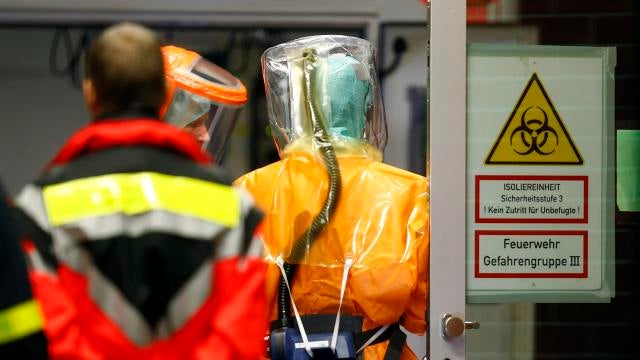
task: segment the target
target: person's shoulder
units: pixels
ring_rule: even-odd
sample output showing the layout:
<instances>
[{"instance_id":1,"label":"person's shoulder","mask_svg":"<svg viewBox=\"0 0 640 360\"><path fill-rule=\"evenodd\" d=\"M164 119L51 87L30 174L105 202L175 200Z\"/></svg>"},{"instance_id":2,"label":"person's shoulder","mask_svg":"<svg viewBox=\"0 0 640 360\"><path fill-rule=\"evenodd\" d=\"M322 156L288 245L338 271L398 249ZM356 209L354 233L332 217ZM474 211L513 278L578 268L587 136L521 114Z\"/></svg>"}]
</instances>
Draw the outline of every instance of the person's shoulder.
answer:
<instances>
[{"instance_id":1,"label":"person's shoulder","mask_svg":"<svg viewBox=\"0 0 640 360\"><path fill-rule=\"evenodd\" d=\"M284 163L282 160L267 165L251 171L239 177L232 182L236 185L242 186L248 182L255 181L262 181L268 179L274 179L274 177L281 169Z\"/></svg>"},{"instance_id":2,"label":"person's shoulder","mask_svg":"<svg viewBox=\"0 0 640 360\"><path fill-rule=\"evenodd\" d=\"M425 176L397 167L381 162L372 162L371 167L375 169L379 172L385 174L386 176L399 178L407 180L405 181L418 182L426 182L427 181Z\"/></svg>"},{"instance_id":3,"label":"person's shoulder","mask_svg":"<svg viewBox=\"0 0 640 360\"><path fill-rule=\"evenodd\" d=\"M224 184L231 185L232 176L223 168L207 163L201 163L168 149L149 146L121 146L94 152L78 157L67 163L51 167L33 183L37 185L45 186L79 179L118 174L125 174L149 172L188 177Z\"/></svg>"},{"instance_id":4,"label":"person's shoulder","mask_svg":"<svg viewBox=\"0 0 640 360\"><path fill-rule=\"evenodd\" d=\"M220 166L215 165L211 165L195 164L201 173L199 174L202 179L220 184L227 185L232 185L233 181L233 177L229 171L225 168Z\"/></svg>"}]
</instances>

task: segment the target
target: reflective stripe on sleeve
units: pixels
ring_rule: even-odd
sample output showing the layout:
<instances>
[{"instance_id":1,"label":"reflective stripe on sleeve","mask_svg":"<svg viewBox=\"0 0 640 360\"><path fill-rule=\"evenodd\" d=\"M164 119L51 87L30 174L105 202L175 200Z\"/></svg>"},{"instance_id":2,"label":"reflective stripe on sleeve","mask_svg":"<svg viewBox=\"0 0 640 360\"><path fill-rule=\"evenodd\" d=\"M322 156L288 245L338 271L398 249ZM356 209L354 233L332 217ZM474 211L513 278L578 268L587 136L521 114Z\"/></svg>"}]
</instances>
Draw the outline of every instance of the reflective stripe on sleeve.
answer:
<instances>
[{"instance_id":1,"label":"reflective stripe on sleeve","mask_svg":"<svg viewBox=\"0 0 640 360\"><path fill-rule=\"evenodd\" d=\"M29 300L4 310L0 311L0 344L2 344L17 340L32 334L42 329L43 323L40 311L37 302L34 300Z\"/></svg>"},{"instance_id":2,"label":"reflective stripe on sleeve","mask_svg":"<svg viewBox=\"0 0 640 360\"><path fill-rule=\"evenodd\" d=\"M45 187L43 193L49 218L53 226L59 226L85 218L121 213L128 215L134 215L156 210L161 210L211 221L230 227L237 226L240 214L240 199L232 187L196 179L148 172L127 174L113 174L80 179Z\"/></svg>"},{"instance_id":3,"label":"reflective stripe on sleeve","mask_svg":"<svg viewBox=\"0 0 640 360\"><path fill-rule=\"evenodd\" d=\"M50 229L50 224L43 201L41 189L33 184L27 184L22 190L15 199L15 204L43 230L48 232Z\"/></svg>"}]
</instances>

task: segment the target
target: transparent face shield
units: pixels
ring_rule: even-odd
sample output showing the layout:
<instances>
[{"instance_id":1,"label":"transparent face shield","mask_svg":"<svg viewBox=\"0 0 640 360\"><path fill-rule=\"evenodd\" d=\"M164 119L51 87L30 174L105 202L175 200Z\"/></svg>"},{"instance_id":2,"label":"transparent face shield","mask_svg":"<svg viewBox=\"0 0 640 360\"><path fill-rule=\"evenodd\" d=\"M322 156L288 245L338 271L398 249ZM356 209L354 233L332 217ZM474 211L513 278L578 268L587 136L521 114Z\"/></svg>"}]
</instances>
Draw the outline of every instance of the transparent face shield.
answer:
<instances>
[{"instance_id":1,"label":"transparent face shield","mask_svg":"<svg viewBox=\"0 0 640 360\"><path fill-rule=\"evenodd\" d=\"M374 60L374 49L368 41L354 37L331 35L302 38L267 49L262 57L262 62L270 122L273 137L281 156L283 151L292 144L313 136L311 122L305 101L303 76L304 72L303 59L307 51L313 51L318 68L317 75L313 82L315 97L323 114L332 141L338 144L344 142L350 145L367 144L383 151L387 140L387 129Z\"/></svg>"},{"instance_id":2,"label":"transparent face shield","mask_svg":"<svg viewBox=\"0 0 640 360\"><path fill-rule=\"evenodd\" d=\"M219 163L223 158L226 145L235 125L239 111L247 101L247 94L243 84L236 78L225 70L193 52L175 47L170 46L162 48L167 62L166 75L171 97L168 102L164 117L166 121L192 134L201 145L204 150L211 154L212 158Z\"/></svg>"},{"instance_id":3,"label":"transparent face shield","mask_svg":"<svg viewBox=\"0 0 640 360\"><path fill-rule=\"evenodd\" d=\"M325 189L314 198L309 194L302 195L304 206L309 205L317 210L301 210L310 224L296 223L295 232L276 236L275 243L266 245L268 258L273 262L280 258L291 264L303 263L325 266L332 266L343 263L343 255L353 256L355 260L364 254L368 245L359 240L352 242L352 247L343 254L327 251L326 242L316 240L324 234L325 226L333 227L334 212L340 212L338 199L342 197L342 177L338 157L346 151L353 155L352 149L357 149L356 154L380 154L386 144L387 136L386 125L374 61L373 47L368 41L352 37L331 35L302 38L267 49L262 57L263 73L272 133L281 157L285 157L299 149L312 154L316 165L306 168L310 179L317 182L318 188ZM290 192L298 191L295 186ZM298 176L292 171L291 176Z\"/></svg>"},{"instance_id":4,"label":"transparent face shield","mask_svg":"<svg viewBox=\"0 0 640 360\"><path fill-rule=\"evenodd\" d=\"M210 153L214 160L219 163L223 158L226 145L233 130L241 107L233 107L226 105L215 103L204 97L194 94L179 88L174 91L174 96L170 103L165 116L166 121L192 134L201 145L202 149Z\"/></svg>"}]
</instances>

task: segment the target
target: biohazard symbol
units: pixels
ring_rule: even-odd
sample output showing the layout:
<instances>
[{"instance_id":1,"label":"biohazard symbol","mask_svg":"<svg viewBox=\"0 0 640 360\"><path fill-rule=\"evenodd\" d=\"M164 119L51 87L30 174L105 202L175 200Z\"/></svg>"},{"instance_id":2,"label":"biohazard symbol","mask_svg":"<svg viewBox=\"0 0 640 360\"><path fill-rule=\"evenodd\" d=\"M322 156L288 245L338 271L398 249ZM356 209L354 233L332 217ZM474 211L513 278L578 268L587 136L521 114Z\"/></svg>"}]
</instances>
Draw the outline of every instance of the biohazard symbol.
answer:
<instances>
[{"instance_id":1,"label":"biohazard symbol","mask_svg":"<svg viewBox=\"0 0 640 360\"><path fill-rule=\"evenodd\" d=\"M579 152L537 75L534 73L528 83L514 109L493 146L485 161L485 164L510 164L579 165L583 164L583 160Z\"/></svg>"},{"instance_id":2,"label":"biohazard symbol","mask_svg":"<svg viewBox=\"0 0 640 360\"><path fill-rule=\"evenodd\" d=\"M548 155L554 152L558 145L558 136L556 131L548 125L548 115L541 107L528 107L522 114L521 119L521 125L512 131L510 139L511 146L515 152L521 155L527 155L533 152L543 155Z\"/></svg>"}]
</instances>

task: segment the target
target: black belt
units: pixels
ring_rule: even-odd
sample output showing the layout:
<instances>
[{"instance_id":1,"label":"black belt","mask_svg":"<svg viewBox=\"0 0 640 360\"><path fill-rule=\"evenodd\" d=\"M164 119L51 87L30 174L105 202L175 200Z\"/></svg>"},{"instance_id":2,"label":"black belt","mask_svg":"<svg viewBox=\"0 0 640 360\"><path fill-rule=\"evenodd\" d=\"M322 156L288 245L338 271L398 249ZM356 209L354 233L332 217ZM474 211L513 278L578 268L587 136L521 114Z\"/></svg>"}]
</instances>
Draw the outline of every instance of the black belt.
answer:
<instances>
[{"instance_id":1,"label":"black belt","mask_svg":"<svg viewBox=\"0 0 640 360\"><path fill-rule=\"evenodd\" d=\"M389 325L387 329L371 342L368 346L374 345L389 340L389 343L385 353L384 360L395 360L400 359L406 339L406 335L400 328L398 322ZM351 331L354 335L354 346L356 350L363 346L375 333L379 331L382 327L378 327L367 331L362 331L362 317L347 315L341 315L340 322L339 331ZM306 331L309 334L333 332L336 319L336 314L316 314L300 316ZM279 322L275 321L271 323L272 330L279 327ZM288 322L297 328L297 322L292 320Z\"/></svg>"},{"instance_id":2,"label":"black belt","mask_svg":"<svg viewBox=\"0 0 640 360\"><path fill-rule=\"evenodd\" d=\"M372 341L369 345L374 345L389 340L389 342L383 360L393 360L400 359L406 339L406 334L400 329L398 321L390 325L382 334ZM381 326L370 330L354 334L354 340L356 349L358 349L368 341L375 333L381 329Z\"/></svg>"}]
</instances>

